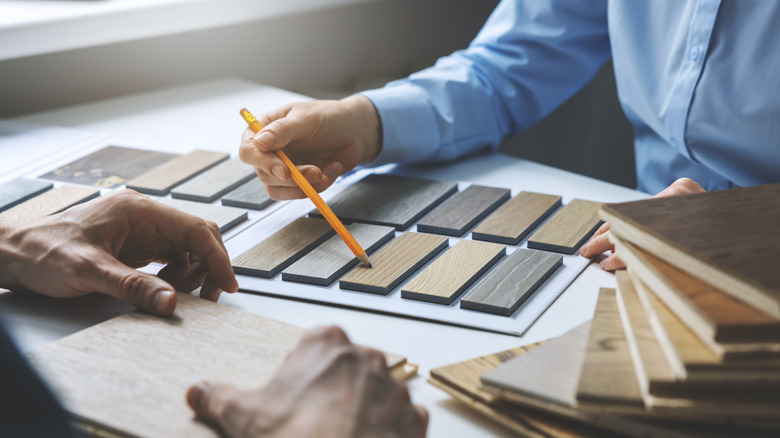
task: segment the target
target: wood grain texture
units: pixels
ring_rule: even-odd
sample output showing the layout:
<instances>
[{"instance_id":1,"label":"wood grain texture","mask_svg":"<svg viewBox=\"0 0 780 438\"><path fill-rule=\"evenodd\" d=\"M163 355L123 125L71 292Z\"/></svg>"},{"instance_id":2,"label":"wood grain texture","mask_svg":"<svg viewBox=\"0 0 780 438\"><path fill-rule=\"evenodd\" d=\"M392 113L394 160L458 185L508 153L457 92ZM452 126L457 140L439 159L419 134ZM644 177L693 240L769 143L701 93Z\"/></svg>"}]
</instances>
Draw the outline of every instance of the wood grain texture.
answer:
<instances>
[{"instance_id":1,"label":"wood grain texture","mask_svg":"<svg viewBox=\"0 0 780 438\"><path fill-rule=\"evenodd\" d=\"M508 189L472 185L448 199L420 220L417 224L417 231L459 237L464 234L481 220L510 198L510 190Z\"/></svg>"},{"instance_id":2,"label":"wood grain texture","mask_svg":"<svg viewBox=\"0 0 780 438\"><path fill-rule=\"evenodd\" d=\"M229 158L229 154L202 150L195 150L187 154L176 157L148 171L126 183L126 187L143 193L162 196L168 194L172 188L192 178L206 170Z\"/></svg>"},{"instance_id":3,"label":"wood grain texture","mask_svg":"<svg viewBox=\"0 0 780 438\"><path fill-rule=\"evenodd\" d=\"M561 197L531 192L521 192L500 207L473 230L472 235L473 239L513 245L517 245L521 241L550 214L561 205Z\"/></svg>"},{"instance_id":4,"label":"wood grain texture","mask_svg":"<svg viewBox=\"0 0 780 438\"><path fill-rule=\"evenodd\" d=\"M39 180L19 178L0 185L0 212L4 211L38 195L52 188L54 183Z\"/></svg>"},{"instance_id":5,"label":"wood grain texture","mask_svg":"<svg viewBox=\"0 0 780 438\"><path fill-rule=\"evenodd\" d=\"M11 208L0 213L0 218L11 220L19 220L21 221L46 216L57 213L78 204L100 196L100 190L87 187L71 185L63 185L46 191Z\"/></svg>"},{"instance_id":6,"label":"wood grain texture","mask_svg":"<svg viewBox=\"0 0 780 438\"><path fill-rule=\"evenodd\" d=\"M449 305L490 268L506 253L506 249L503 245L469 240L461 240L443 254L406 284L401 291L401 297Z\"/></svg>"},{"instance_id":7,"label":"wood grain texture","mask_svg":"<svg viewBox=\"0 0 780 438\"><path fill-rule=\"evenodd\" d=\"M517 249L495 267L483 278L460 300L461 308L474 310L506 316L511 315L538 287L562 265L562 256L524 249Z\"/></svg>"},{"instance_id":8,"label":"wood grain texture","mask_svg":"<svg viewBox=\"0 0 780 438\"><path fill-rule=\"evenodd\" d=\"M229 193L222 197L221 202L223 205L255 210L262 210L271 205L274 201L267 192L261 181L257 178L253 178L248 181Z\"/></svg>"},{"instance_id":9,"label":"wood grain texture","mask_svg":"<svg viewBox=\"0 0 780 438\"><path fill-rule=\"evenodd\" d=\"M282 280L308 283L323 286L328 286L350 269L357 265L359 261L338 235L334 235L322 244L285 269L282 273ZM355 223L345 227L361 245L366 252L370 254L395 236L395 228L376 225Z\"/></svg>"},{"instance_id":10,"label":"wood grain texture","mask_svg":"<svg viewBox=\"0 0 780 438\"><path fill-rule=\"evenodd\" d=\"M305 217L296 220L257 244L232 260L234 271L238 274L250 275L265 278L271 278L293 263L301 257L336 233L333 229L325 220Z\"/></svg>"},{"instance_id":11,"label":"wood grain texture","mask_svg":"<svg viewBox=\"0 0 780 438\"><path fill-rule=\"evenodd\" d=\"M185 212L216 223L222 233L248 218L248 213L246 210L230 207L200 203L198 202L175 199L163 198L155 200Z\"/></svg>"},{"instance_id":12,"label":"wood grain texture","mask_svg":"<svg viewBox=\"0 0 780 438\"><path fill-rule=\"evenodd\" d=\"M360 222L394 227L398 230L404 230L448 197L457 191L457 183L445 181L437 181L411 177L383 174L372 174L355 183L328 201L328 205L340 220L348 222ZM314 217L323 217L316 209L309 214Z\"/></svg>"},{"instance_id":13,"label":"wood grain texture","mask_svg":"<svg viewBox=\"0 0 780 438\"><path fill-rule=\"evenodd\" d=\"M603 204L596 202L578 199L573 199L546 222L528 239L528 248L557 252L568 254L573 254L596 230L602 222L599 217L598 212Z\"/></svg>"},{"instance_id":14,"label":"wood grain texture","mask_svg":"<svg viewBox=\"0 0 780 438\"><path fill-rule=\"evenodd\" d=\"M210 203L215 201L222 196L250 180L256 178L256 174L253 167L243 163L237 158L224 161L196 176L184 183L174 188L171 192L172 198L191 200L201 202Z\"/></svg>"},{"instance_id":15,"label":"wood grain texture","mask_svg":"<svg viewBox=\"0 0 780 438\"><path fill-rule=\"evenodd\" d=\"M371 260L373 268L369 269L361 265L356 266L339 281L340 288L372 293L386 295L417 270L449 245L447 237L419 233L405 232L372 255Z\"/></svg>"}]
</instances>

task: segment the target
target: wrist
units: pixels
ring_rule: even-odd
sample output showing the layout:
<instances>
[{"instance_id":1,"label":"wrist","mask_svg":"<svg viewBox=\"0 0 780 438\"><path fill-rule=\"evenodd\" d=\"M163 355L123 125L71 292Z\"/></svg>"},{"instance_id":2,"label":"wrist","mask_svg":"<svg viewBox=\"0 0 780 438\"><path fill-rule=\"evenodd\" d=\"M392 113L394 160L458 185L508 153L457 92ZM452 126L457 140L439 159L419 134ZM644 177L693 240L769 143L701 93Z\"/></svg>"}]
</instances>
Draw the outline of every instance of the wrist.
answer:
<instances>
[{"instance_id":1,"label":"wrist","mask_svg":"<svg viewBox=\"0 0 780 438\"><path fill-rule=\"evenodd\" d=\"M375 159L380 153L382 145L382 135L381 120L377 111L370 99L364 96L358 95L353 95L341 100L353 116L353 129L361 146L362 155L359 160L361 164L369 163Z\"/></svg>"},{"instance_id":2,"label":"wrist","mask_svg":"<svg viewBox=\"0 0 780 438\"><path fill-rule=\"evenodd\" d=\"M24 231L21 225L5 221L0 221L0 288L14 288L22 285L16 273L20 264L23 263L23 254L20 249L20 244L23 240Z\"/></svg>"}]
</instances>

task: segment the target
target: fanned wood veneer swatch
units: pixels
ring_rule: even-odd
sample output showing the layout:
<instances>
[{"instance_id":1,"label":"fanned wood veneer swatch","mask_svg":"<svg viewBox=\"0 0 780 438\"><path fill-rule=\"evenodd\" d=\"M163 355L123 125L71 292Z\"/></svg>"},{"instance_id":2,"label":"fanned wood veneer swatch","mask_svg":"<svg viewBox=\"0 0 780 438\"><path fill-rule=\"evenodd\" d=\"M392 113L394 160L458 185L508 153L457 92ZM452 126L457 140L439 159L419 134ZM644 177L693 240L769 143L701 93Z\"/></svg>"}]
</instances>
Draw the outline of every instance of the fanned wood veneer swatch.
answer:
<instances>
[{"instance_id":1,"label":"fanned wood veneer swatch","mask_svg":"<svg viewBox=\"0 0 780 438\"><path fill-rule=\"evenodd\" d=\"M401 292L401 297L449 305L475 281L489 269L505 254L506 249L503 245L469 240L461 240L433 262L404 286Z\"/></svg>"},{"instance_id":2,"label":"fanned wood veneer swatch","mask_svg":"<svg viewBox=\"0 0 780 438\"><path fill-rule=\"evenodd\" d=\"M553 216L533 234L528 238L528 248L558 252L572 255L598 227L602 222L599 217L598 212L603 203L577 199L573 199Z\"/></svg>"},{"instance_id":3,"label":"fanned wood veneer swatch","mask_svg":"<svg viewBox=\"0 0 780 438\"><path fill-rule=\"evenodd\" d=\"M521 192L500 207L473 230L472 235L474 239L512 245L516 245L522 240L540 223L551 213L561 205L561 197L530 192Z\"/></svg>"},{"instance_id":4,"label":"fanned wood veneer swatch","mask_svg":"<svg viewBox=\"0 0 780 438\"><path fill-rule=\"evenodd\" d=\"M1 213L0 217L13 220L24 220L46 216L57 213L78 204L100 196L100 190L86 187L71 185L63 185L47 191L39 195L23 202Z\"/></svg>"},{"instance_id":5,"label":"fanned wood veneer swatch","mask_svg":"<svg viewBox=\"0 0 780 438\"><path fill-rule=\"evenodd\" d=\"M233 269L236 273L266 278L271 278L293 263L305 254L326 240L336 232L325 220L313 218L303 217L298 219L252 247L232 260Z\"/></svg>"},{"instance_id":6,"label":"fanned wood veneer swatch","mask_svg":"<svg viewBox=\"0 0 780 438\"><path fill-rule=\"evenodd\" d=\"M201 202L211 203L223 195L238 187L251 179L256 178L256 174L253 167L243 163L237 158L224 161L196 176L184 183L174 188L171 192L171 196L174 198L191 200Z\"/></svg>"},{"instance_id":7,"label":"fanned wood veneer swatch","mask_svg":"<svg viewBox=\"0 0 780 438\"><path fill-rule=\"evenodd\" d=\"M372 174L351 185L327 203L339 219L348 222L357 222L391 226L399 230L405 230L446 198L457 191L457 183L385 174ZM323 217L316 209L309 214L314 217Z\"/></svg>"},{"instance_id":8,"label":"fanned wood veneer swatch","mask_svg":"<svg viewBox=\"0 0 780 438\"><path fill-rule=\"evenodd\" d=\"M261 181L257 178L253 178L222 197L221 202L223 205L256 210L261 210L267 207L274 202L274 201L267 192Z\"/></svg>"},{"instance_id":9,"label":"fanned wood veneer swatch","mask_svg":"<svg viewBox=\"0 0 780 438\"><path fill-rule=\"evenodd\" d=\"M340 288L385 295L387 294L423 265L448 246L448 238L441 236L409 232L405 232L372 255L370 260L374 268L367 268L361 265L357 266L340 280Z\"/></svg>"},{"instance_id":10,"label":"fanned wood veneer swatch","mask_svg":"<svg viewBox=\"0 0 780 438\"><path fill-rule=\"evenodd\" d=\"M195 150L187 154L176 157L126 183L127 188L133 189L142 193L161 196L169 193L172 188L192 178L202 172L229 158L229 154L202 150Z\"/></svg>"},{"instance_id":11,"label":"fanned wood veneer swatch","mask_svg":"<svg viewBox=\"0 0 780 438\"><path fill-rule=\"evenodd\" d=\"M511 315L563 262L562 256L524 249L517 249L495 267L470 290L461 300L461 308L469 309L506 316Z\"/></svg>"},{"instance_id":12,"label":"fanned wood veneer swatch","mask_svg":"<svg viewBox=\"0 0 780 438\"><path fill-rule=\"evenodd\" d=\"M196 202L192 201L164 198L156 200L162 203L166 204L185 212L216 223L222 233L248 218L248 212L245 210L231 207L227 207Z\"/></svg>"},{"instance_id":13,"label":"fanned wood veneer swatch","mask_svg":"<svg viewBox=\"0 0 780 438\"><path fill-rule=\"evenodd\" d=\"M338 235L334 235L322 244L314 249L287 268L282 273L282 279L286 281L293 281L325 286L329 285L348 270L354 267L359 261ZM357 223L345 226L347 229L366 252L370 254L395 236L395 230L391 227Z\"/></svg>"},{"instance_id":14,"label":"fanned wood veneer swatch","mask_svg":"<svg viewBox=\"0 0 780 438\"><path fill-rule=\"evenodd\" d=\"M39 180L18 178L0 185L0 212L4 211L40 194L52 188L54 183Z\"/></svg>"},{"instance_id":15,"label":"fanned wood veneer swatch","mask_svg":"<svg viewBox=\"0 0 780 438\"><path fill-rule=\"evenodd\" d=\"M417 231L430 233L441 234L458 237L462 235L499 206L510 198L510 190L508 189L472 185L448 199L420 220L417 224Z\"/></svg>"}]
</instances>

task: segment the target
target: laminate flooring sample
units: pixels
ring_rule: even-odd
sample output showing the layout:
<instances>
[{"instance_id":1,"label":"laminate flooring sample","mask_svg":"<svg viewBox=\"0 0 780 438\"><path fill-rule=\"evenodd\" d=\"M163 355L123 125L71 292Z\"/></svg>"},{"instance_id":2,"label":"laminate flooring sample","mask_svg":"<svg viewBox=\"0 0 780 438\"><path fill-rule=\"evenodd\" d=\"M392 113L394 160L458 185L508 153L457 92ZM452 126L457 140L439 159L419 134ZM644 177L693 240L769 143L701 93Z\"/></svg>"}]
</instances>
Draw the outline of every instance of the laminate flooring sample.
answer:
<instances>
[{"instance_id":1,"label":"laminate flooring sample","mask_svg":"<svg viewBox=\"0 0 780 438\"><path fill-rule=\"evenodd\" d=\"M305 254L328 239L335 232L328 222L322 219L303 217L296 220L257 244L232 260L234 271L238 274L248 275L265 278L271 278L289 266Z\"/></svg>"},{"instance_id":2,"label":"laminate flooring sample","mask_svg":"<svg viewBox=\"0 0 780 438\"><path fill-rule=\"evenodd\" d=\"M373 268L367 268L361 265L356 266L340 280L340 288L385 295L387 294L423 265L448 246L448 238L441 236L409 232L405 232L372 255L371 260Z\"/></svg>"},{"instance_id":3,"label":"laminate flooring sample","mask_svg":"<svg viewBox=\"0 0 780 438\"><path fill-rule=\"evenodd\" d=\"M222 197L221 201L222 205L237 207L255 210L262 210L271 205L274 201L267 192L261 181L257 178L253 178Z\"/></svg>"},{"instance_id":4,"label":"laminate flooring sample","mask_svg":"<svg viewBox=\"0 0 780 438\"><path fill-rule=\"evenodd\" d=\"M372 174L353 184L327 203L339 219L348 222L357 222L391 226L402 232L441 202L457 191L457 183L385 174ZM314 217L323 217L316 209L309 214Z\"/></svg>"},{"instance_id":5,"label":"laminate flooring sample","mask_svg":"<svg viewBox=\"0 0 780 438\"><path fill-rule=\"evenodd\" d=\"M301 258L283 271L282 280L307 283L324 286L328 286L339 277L359 263L359 261L338 235L334 235L325 242ZM370 254L379 247L393 238L395 234L395 229L391 227L356 223L345 226L347 229L366 252Z\"/></svg>"},{"instance_id":6,"label":"laminate flooring sample","mask_svg":"<svg viewBox=\"0 0 780 438\"><path fill-rule=\"evenodd\" d=\"M515 196L500 207L473 230L472 235L473 239L513 245L517 245L521 241L538 225L557 208L561 205L561 197L524 191Z\"/></svg>"},{"instance_id":7,"label":"laminate flooring sample","mask_svg":"<svg viewBox=\"0 0 780 438\"><path fill-rule=\"evenodd\" d=\"M417 231L460 237L485 217L510 198L510 190L508 189L472 185L448 199L420 220L417 224Z\"/></svg>"},{"instance_id":8,"label":"laminate flooring sample","mask_svg":"<svg viewBox=\"0 0 780 438\"><path fill-rule=\"evenodd\" d=\"M443 254L417 275L402 288L401 297L449 305L480 277L496 263L506 252L505 246L492 243L469 240L461 240Z\"/></svg>"},{"instance_id":9,"label":"laminate flooring sample","mask_svg":"<svg viewBox=\"0 0 780 438\"><path fill-rule=\"evenodd\" d=\"M257 177L254 168L244 163L237 158L233 158L222 162L198 175L186 182L174 188L171 192L172 198L191 200L201 202L210 203L218 199L218 198L252 179Z\"/></svg>"},{"instance_id":10,"label":"laminate flooring sample","mask_svg":"<svg viewBox=\"0 0 780 438\"><path fill-rule=\"evenodd\" d=\"M562 265L563 260L562 256L543 252L523 249L518 249L497 265L483 278L461 299L460 304L462 308L506 316L510 315L548 278Z\"/></svg>"},{"instance_id":11,"label":"laminate flooring sample","mask_svg":"<svg viewBox=\"0 0 780 438\"><path fill-rule=\"evenodd\" d=\"M100 196L100 190L87 187L71 185L63 185L47 191L39 195L23 202L1 213L0 217L15 220L24 220L46 216L57 213L78 204Z\"/></svg>"},{"instance_id":12,"label":"laminate flooring sample","mask_svg":"<svg viewBox=\"0 0 780 438\"><path fill-rule=\"evenodd\" d=\"M235 208L184 200L164 198L156 200L162 203L166 204L185 212L214 222L218 225L221 234L248 218L248 213L246 210Z\"/></svg>"},{"instance_id":13,"label":"laminate flooring sample","mask_svg":"<svg viewBox=\"0 0 780 438\"><path fill-rule=\"evenodd\" d=\"M40 194L52 188L54 183L39 180L19 178L0 185L0 212L4 211Z\"/></svg>"},{"instance_id":14,"label":"laminate flooring sample","mask_svg":"<svg viewBox=\"0 0 780 438\"><path fill-rule=\"evenodd\" d=\"M176 157L126 183L127 188L133 189L142 193L161 196L168 194L172 188L192 178L202 172L229 158L229 154L202 150L196 150L187 154Z\"/></svg>"},{"instance_id":15,"label":"laminate flooring sample","mask_svg":"<svg viewBox=\"0 0 780 438\"><path fill-rule=\"evenodd\" d=\"M557 252L568 254L573 254L596 230L602 222L599 216L598 212L603 204L596 202L577 199L573 199L546 222L533 234L528 238L528 248Z\"/></svg>"}]
</instances>

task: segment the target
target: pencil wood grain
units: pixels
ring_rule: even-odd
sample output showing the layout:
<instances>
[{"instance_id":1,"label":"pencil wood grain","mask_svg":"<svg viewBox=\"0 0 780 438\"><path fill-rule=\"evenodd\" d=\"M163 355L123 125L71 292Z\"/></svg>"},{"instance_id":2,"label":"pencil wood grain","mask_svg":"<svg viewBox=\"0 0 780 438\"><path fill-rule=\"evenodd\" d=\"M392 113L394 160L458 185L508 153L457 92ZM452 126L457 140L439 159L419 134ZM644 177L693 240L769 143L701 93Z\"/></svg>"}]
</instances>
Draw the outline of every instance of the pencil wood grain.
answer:
<instances>
[{"instance_id":1,"label":"pencil wood grain","mask_svg":"<svg viewBox=\"0 0 780 438\"><path fill-rule=\"evenodd\" d=\"M195 150L187 154L179 156L168 161L141 175L126 183L126 187L147 194L163 196L169 193L172 188L192 178L206 170L229 158L229 154L202 150Z\"/></svg>"},{"instance_id":2,"label":"pencil wood grain","mask_svg":"<svg viewBox=\"0 0 780 438\"><path fill-rule=\"evenodd\" d=\"M473 239L513 245L517 245L521 241L539 224L557 208L561 205L561 197L531 192L521 192L500 207L473 230L472 235Z\"/></svg>"},{"instance_id":3,"label":"pencil wood grain","mask_svg":"<svg viewBox=\"0 0 780 438\"><path fill-rule=\"evenodd\" d=\"M464 234L481 220L510 198L510 190L508 189L472 185L448 199L420 220L417 224L417 231L422 232L441 234L458 237Z\"/></svg>"},{"instance_id":4,"label":"pencil wood grain","mask_svg":"<svg viewBox=\"0 0 780 438\"><path fill-rule=\"evenodd\" d=\"M233 158L222 162L174 188L171 192L171 196L174 198L191 200L201 202L210 203L251 179L256 178L256 174L253 167L243 163L237 158Z\"/></svg>"},{"instance_id":5,"label":"pencil wood grain","mask_svg":"<svg viewBox=\"0 0 780 438\"><path fill-rule=\"evenodd\" d=\"M248 218L248 212L242 209L201 203L192 201L165 198L155 199L160 202L206 220L215 222L219 228L221 233L223 233Z\"/></svg>"},{"instance_id":6,"label":"pencil wood grain","mask_svg":"<svg viewBox=\"0 0 780 438\"><path fill-rule=\"evenodd\" d=\"M534 233L528 238L528 248L557 252L568 254L573 254L596 230L602 222L598 214L599 209L604 204L596 202L578 199L574 199L557 212Z\"/></svg>"},{"instance_id":7,"label":"pencil wood grain","mask_svg":"<svg viewBox=\"0 0 780 438\"><path fill-rule=\"evenodd\" d=\"M262 210L271 205L274 201L267 192L261 181L257 178L253 178L222 197L221 201L222 205L255 210Z\"/></svg>"},{"instance_id":8,"label":"pencil wood grain","mask_svg":"<svg viewBox=\"0 0 780 438\"><path fill-rule=\"evenodd\" d=\"M0 185L0 212L4 211L38 195L52 188L54 183L39 180L19 178Z\"/></svg>"},{"instance_id":9,"label":"pencil wood grain","mask_svg":"<svg viewBox=\"0 0 780 438\"><path fill-rule=\"evenodd\" d=\"M0 217L11 220L26 220L46 216L57 213L78 204L100 196L100 190L87 187L71 185L62 185L53 189L48 190L9 209L0 213Z\"/></svg>"}]
</instances>

